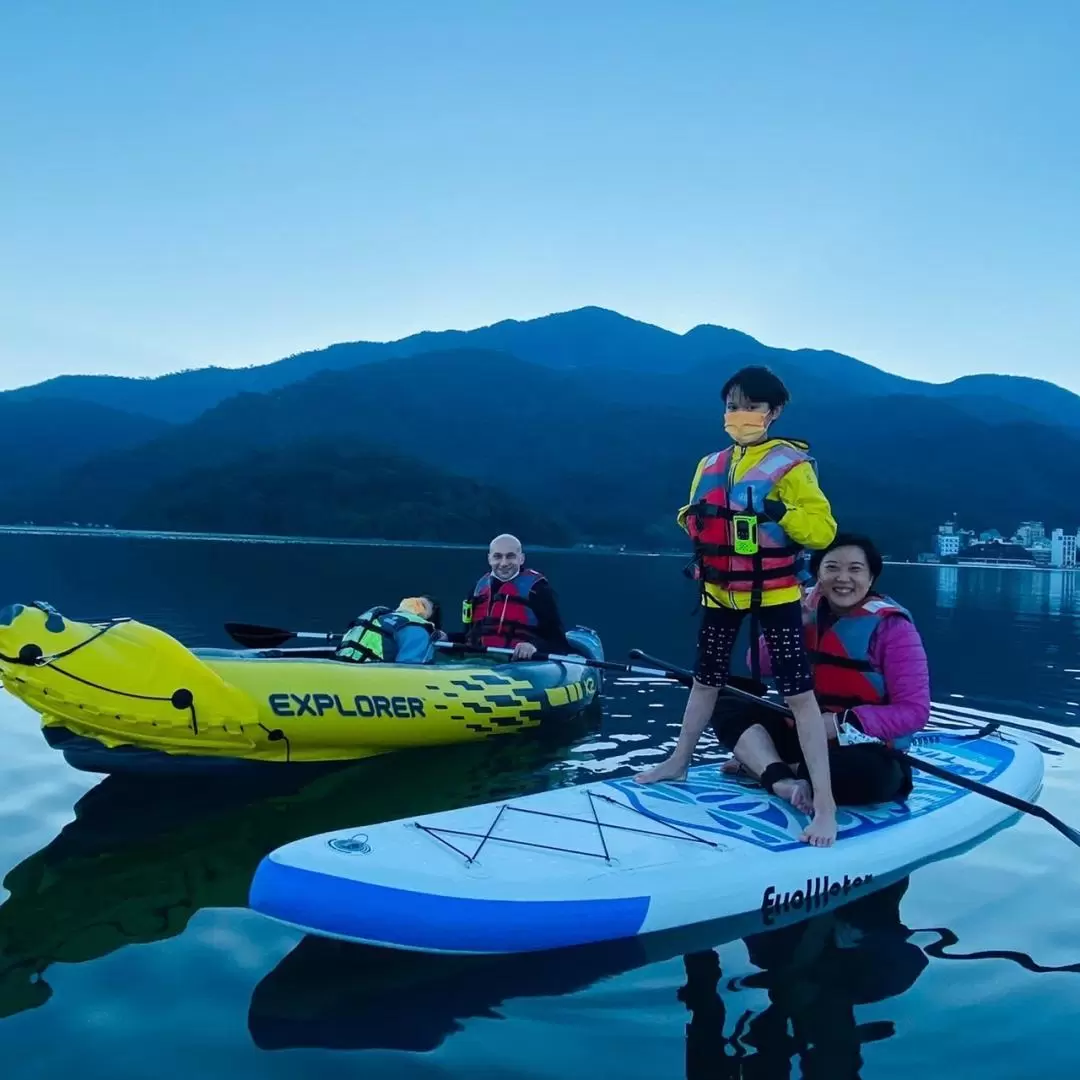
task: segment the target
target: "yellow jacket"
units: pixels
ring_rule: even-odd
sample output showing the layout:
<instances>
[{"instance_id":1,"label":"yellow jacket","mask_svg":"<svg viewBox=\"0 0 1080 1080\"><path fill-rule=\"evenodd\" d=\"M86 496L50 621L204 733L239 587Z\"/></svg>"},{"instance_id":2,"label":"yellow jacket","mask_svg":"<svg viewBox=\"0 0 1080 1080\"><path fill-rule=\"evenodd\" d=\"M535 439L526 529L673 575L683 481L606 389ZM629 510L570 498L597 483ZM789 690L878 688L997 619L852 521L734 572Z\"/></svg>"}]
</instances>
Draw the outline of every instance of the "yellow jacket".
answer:
<instances>
[{"instance_id":1,"label":"yellow jacket","mask_svg":"<svg viewBox=\"0 0 1080 1080\"><path fill-rule=\"evenodd\" d=\"M780 480L771 496L785 504L787 511L778 523L792 540L806 548L819 549L827 547L837 534L837 525L828 502L819 485L812 464L803 462L790 469ZM779 442L789 442L782 439L768 439L761 443L746 447L734 446L731 463L731 481L737 481L764 456L769 448ZM747 609L752 601L749 593L733 592L711 583L706 583L702 602L738 609ZM767 591L762 595L761 606L772 606L801 601L801 590L797 587ZM708 455L699 462L690 489L691 501L698 483ZM690 508L689 504L680 509L677 518L678 525L686 531L686 519Z\"/></svg>"}]
</instances>

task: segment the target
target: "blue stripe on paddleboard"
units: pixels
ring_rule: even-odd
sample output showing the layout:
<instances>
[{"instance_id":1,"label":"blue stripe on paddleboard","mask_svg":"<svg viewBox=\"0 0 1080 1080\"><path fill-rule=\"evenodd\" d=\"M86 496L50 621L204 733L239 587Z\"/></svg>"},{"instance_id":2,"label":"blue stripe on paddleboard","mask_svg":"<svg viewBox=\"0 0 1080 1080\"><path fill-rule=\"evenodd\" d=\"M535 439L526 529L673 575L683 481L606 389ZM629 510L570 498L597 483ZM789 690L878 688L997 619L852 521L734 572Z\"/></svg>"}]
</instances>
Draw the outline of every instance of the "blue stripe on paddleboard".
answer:
<instances>
[{"instance_id":1,"label":"blue stripe on paddleboard","mask_svg":"<svg viewBox=\"0 0 1080 1080\"><path fill-rule=\"evenodd\" d=\"M649 897L567 901L508 901L448 897L371 884L290 866L268 857L261 861L250 887L249 906L254 911L314 932L396 947L444 951L509 952L549 949L633 936L640 932L649 908Z\"/></svg>"}]
</instances>

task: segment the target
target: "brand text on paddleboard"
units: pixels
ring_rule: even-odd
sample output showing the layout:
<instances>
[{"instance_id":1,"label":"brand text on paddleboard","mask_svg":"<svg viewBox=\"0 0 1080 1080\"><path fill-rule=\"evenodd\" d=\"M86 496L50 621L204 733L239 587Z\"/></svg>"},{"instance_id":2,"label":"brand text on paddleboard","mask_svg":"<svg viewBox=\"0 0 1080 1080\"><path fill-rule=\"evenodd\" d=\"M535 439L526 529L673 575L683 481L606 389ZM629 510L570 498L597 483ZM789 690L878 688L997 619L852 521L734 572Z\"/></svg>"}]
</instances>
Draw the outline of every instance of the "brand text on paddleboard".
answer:
<instances>
[{"instance_id":1,"label":"brand text on paddleboard","mask_svg":"<svg viewBox=\"0 0 1080 1080\"><path fill-rule=\"evenodd\" d=\"M872 874L851 878L845 874L842 882L833 880L826 876L807 879L805 888L782 893L774 886L770 886L763 892L760 911L765 925L771 925L778 915L796 911L818 911L828 906L831 901L850 894L852 890L863 888L872 881Z\"/></svg>"}]
</instances>

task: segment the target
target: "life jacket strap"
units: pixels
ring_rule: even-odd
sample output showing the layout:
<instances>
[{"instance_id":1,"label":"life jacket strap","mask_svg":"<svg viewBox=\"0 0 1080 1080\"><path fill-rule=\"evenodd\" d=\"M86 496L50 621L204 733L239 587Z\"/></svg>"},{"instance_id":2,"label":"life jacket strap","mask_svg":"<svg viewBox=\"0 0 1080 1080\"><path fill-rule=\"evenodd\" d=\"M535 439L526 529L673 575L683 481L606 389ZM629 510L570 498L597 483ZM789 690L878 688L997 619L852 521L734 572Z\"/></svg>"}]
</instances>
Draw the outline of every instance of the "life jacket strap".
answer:
<instances>
[{"instance_id":1,"label":"life jacket strap","mask_svg":"<svg viewBox=\"0 0 1080 1080\"><path fill-rule=\"evenodd\" d=\"M815 666L823 665L861 672L876 672L874 666L867 660L853 657L839 656L814 649L809 651L810 660Z\"/></svg>"},{"instance_id":2,"label":"life jacket strap","mask_svg":"<svg viewBox=\"0 0 1080 1080\"><path fill-rule=\"evenodd\" d=\"M722 570L709 566L701 566L701 580L711 584L726 585L735 581L746 581L766 583L770 581L787 578L794 578L794 569L790 566L786 566L767 568L756 566L743 570Z\"/></svg>"},{"instance_id":3,"label":"life jacket strap","mask_svg":"<svg viewBox=\"0 0 1080 1080\"><path fill-rule=\"evenodd\" d=\"M704 557L728 557L751 558L757 555L764 559L784 558L789 559L798 556L803 550L801 546L793 544L776 547L759 548L753 555L739 552L734 545L696 542L694 546L695 554Z\"/></svg>"}]
</instances>

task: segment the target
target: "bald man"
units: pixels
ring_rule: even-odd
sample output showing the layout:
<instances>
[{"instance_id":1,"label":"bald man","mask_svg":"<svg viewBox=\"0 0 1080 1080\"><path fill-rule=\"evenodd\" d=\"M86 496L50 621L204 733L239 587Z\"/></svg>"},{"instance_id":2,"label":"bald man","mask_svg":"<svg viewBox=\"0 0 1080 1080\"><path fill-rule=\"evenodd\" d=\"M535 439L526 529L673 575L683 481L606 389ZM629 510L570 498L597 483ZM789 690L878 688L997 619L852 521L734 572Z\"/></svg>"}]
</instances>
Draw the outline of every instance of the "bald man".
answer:
<instances>
[{"instance_id":1,"label":"bald man","mask_svg":"<svg viewBox=\"0 0 1080 1080\"><path fill-rule=\"evenodd\" d=\"M474 646L512 648L515 660L529 660L538 652L564 653L570 651L554 591L545 577L537 571L525 568L525 555L520 541L511 534L502 534L491 541L488 554L489 572L478 581L469 600L463 606L463 621L466 628L462 633L451 635L454 640L463 640Z\"/></svg>"}]
</instances>

